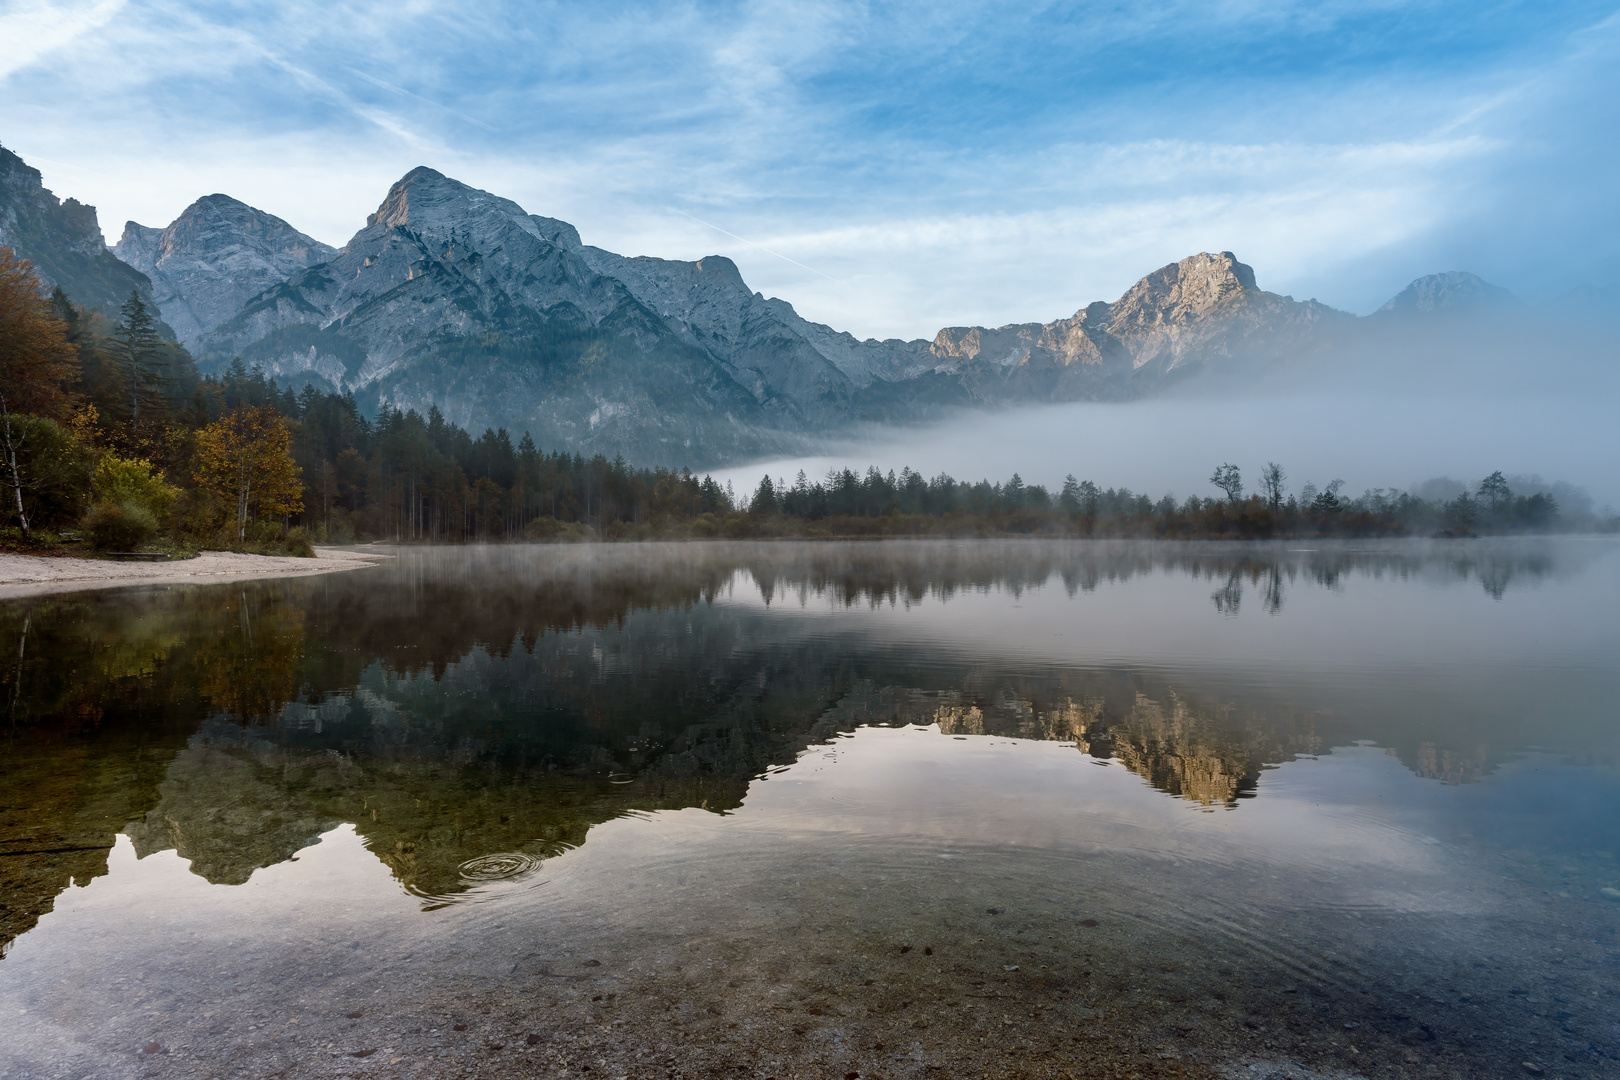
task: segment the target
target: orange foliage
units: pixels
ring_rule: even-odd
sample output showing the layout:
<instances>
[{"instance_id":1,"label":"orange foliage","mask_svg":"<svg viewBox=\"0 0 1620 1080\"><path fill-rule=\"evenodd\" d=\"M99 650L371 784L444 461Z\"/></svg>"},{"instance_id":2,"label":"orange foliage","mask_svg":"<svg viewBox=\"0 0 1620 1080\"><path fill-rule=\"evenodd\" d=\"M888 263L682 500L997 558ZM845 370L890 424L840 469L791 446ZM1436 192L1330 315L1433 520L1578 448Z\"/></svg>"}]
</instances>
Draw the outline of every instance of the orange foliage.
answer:
<instances>
[{"instance_id":1,"label":"orange foliage","mask_svg":"<svg viewBox=\"0 0 1620 1080\"><path fill-rule=\"evenodd\" d=\"M68 327L52 312L49 302L40 296L40 282L29 260L19 259L11 249L0 246L0 411L35 415L55 419L65 419L73 402L67 385L77 376L78 359L76 347L67 339Z\"/></svg>"}]
</instances>

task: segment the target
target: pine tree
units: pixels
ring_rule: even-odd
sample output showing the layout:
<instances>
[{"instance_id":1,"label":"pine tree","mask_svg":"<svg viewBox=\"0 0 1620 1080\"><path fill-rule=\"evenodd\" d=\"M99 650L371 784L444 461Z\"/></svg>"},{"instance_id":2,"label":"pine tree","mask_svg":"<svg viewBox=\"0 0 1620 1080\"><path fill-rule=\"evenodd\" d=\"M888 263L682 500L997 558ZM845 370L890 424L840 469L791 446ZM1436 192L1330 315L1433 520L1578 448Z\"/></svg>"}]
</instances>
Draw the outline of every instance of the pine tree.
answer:
<instances>
[{"instance_id":1,"label":"pine tree","mask_svg":"<svg viewBox=\"0 0 1620 1080\"><path fill-rule=\"evenodd\" d=\"M767 474L763 478L750 503L748 513L755 515L770 515L779 512L779 506L773 481Z\"/></svg>"},{"instance_id":2,"label":"pine tree","mask_svg":"<svg viewBox=\"0 0 1620 1080\"><path fill-rule=\"evenodd\" d=\"M147 405L148 421L156 419L160 399L157 392L158 368L162 346L152 314L136 292L132 291L129 298L121 307L121 318L115 337L120 360L124 368L130 405L131 428L138 433L142 427L141 406Z\"/></svg>"},{"instance_id":3,"label":"pine tree","mask_svg":"<svg viewBox=\"0 0 1620 1080\"><path fill-rule=\"evenodd\" d=\"M1070 472L1065 478L1058 501L1061 509L1065 512L1071 514L1077 513L1081 510L1080 485L1075 476Z\"/></svg>"}]
</instances>

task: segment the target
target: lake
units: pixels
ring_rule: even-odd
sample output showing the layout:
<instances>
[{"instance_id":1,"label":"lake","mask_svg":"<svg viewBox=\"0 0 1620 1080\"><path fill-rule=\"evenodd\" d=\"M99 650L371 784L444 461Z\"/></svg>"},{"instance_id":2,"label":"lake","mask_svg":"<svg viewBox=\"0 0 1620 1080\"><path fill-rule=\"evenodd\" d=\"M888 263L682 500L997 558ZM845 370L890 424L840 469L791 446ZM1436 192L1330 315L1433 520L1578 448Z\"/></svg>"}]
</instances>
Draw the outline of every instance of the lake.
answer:
<instances>
[{"instance_id":1,"label":"lake","mask_svg":"<svg viewBox=\"0 0 1620 1080\"><path fill-rule=\"evenodd\" d=\"M377 568L305 579L117 590L1 603L0 1076L1203 1077L1620 1076L1620 543L1573 539L1251 545L1018 541L399 548Z\"/></svg>"}]
</instances>

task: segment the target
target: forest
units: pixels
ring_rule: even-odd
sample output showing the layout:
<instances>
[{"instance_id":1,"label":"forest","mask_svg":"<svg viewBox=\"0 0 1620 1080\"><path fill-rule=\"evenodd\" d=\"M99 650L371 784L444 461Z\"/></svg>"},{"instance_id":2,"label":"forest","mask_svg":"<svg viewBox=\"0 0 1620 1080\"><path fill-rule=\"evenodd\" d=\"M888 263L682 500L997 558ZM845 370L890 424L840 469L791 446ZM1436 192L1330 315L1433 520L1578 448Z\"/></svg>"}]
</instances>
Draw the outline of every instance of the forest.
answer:
<instances>
[{"instance_id":1,"label":"forest","mask_svg":"<svg viewBox=\"0 0 1620 1080\"><path fill-rule=\"evenodd\" d=\"M1210 476L1211 497L1160 498L1069 476L1057 491L1020 479L970 481L915 472L833 470L823 477L763 478L752 492L735 492L685 469L651 468L538 447L530 436L490 429L476 436L440 415L387 408L368 418L350 395L282 385L237 361L218 375L204 375L135 294L114 318L75 305L59 290L46 298L29 263L0 247L0 470L5 490L0 545L15 550L188 551L214 549L310 554L314 543L555 541L780 537L1018 536L1189 538L1354 537L1532 532L1577 527L1613 529L1617 522L1569 516L1548 491L1516 493L1500 471L1444 500L1386 488L1349 496L1340 481L1288 491L1286 470L1268 462L1250 492L1238 467L1222 462Z\"/></svg>"}]
</instances>

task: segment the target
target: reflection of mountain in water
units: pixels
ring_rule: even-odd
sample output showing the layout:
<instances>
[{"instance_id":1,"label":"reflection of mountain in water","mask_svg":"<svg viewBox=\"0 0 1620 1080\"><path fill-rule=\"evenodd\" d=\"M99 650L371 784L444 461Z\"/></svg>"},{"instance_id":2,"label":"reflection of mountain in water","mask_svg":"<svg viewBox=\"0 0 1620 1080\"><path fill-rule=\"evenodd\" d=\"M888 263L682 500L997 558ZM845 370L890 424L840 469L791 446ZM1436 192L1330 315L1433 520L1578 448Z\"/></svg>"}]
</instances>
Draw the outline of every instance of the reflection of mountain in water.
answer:
<instances>
[{"instance_id":1,"label":"reflection of mountain in water","mask_svg":"<svg viewBox=\"0 0 1620 1080\"><path fill-rule=\"evenodd\" d=\"M479 887L493 872L466 864L504 852L512 869L583 842L591 825L633 810L737 807L754 778L812 742L863 724L938 724L942 732L1075 742L1081 752L1118 760L1160 790L1213 808L1254 794L1264 766L1364 737L1393 746L1417 774L1456 783L1477 778L1525 740L1422 711L1369 721L1329 699L1258 703L1195 672L1151 675L1119 666L1032 671L988 659L971 664L719 598L755 590L773 604L814 594L844 605L907 604L977 588L1019 593L1059 582L1068 594L1149 573L1188 574L1221 584L1235 613L1244 587L1337 586L1354 575L1504 582L1560 572L1544 551L1501 545L1438 545L1291 553L1254 547L892 543L816 545L667 545L597 549L406 550L384 570L309 580L32 600L0 606L0 655L9 720L0 775L0 943L29 928L67 885L103 874L114 834L127 830L141 854L173 847L207 880L234 884L294 853L338 822L353 822L366 843L415 894L438 899Z\"/></svg>"},{"instance_id":2,"label":"reflection of mountain in water","mask_svg":"<svg viewBox=\"0 0 1620 1080\"><path fill-rule=\"evenodd\" d=\"M499 853L523 853L537 860L582 843L590 826L627 812L698 806L726 808L737 804L742 785L706 777L675 778L646 775L624 781L612 773L562 773L539 763L445 760L428 753L413 759L408 749L387 759L285 745L275 729L244 728L226 721L210 722L174 760L159 789L160 801L146 816L126 829L141 856L170 848L191 862L191 870L215 884L244 883L255 869L283 861L341 822L352 822L365 844L410 892L429 898L448 897L489 880L488 873L471 877L461 868L473 860Z\"/></svg>"},{"instance_id":3,"label":"reflection of mountain in water","mask_svg":"<svg viewBox=\"0 0 1620 1080\"><path fill-rule=\"evenodd\" d=\"M1033 700L1010 688L982 696L954 690L931 692L914 688L859 686L825 715L840 730L866 724L936 725L944 735L987 735L1074 743L1080 751L1102 759L1115 758L1161 791L1205 805L1235 806L1237 799L1253 796L1261 769L1301 754L1317 754L1328 742L1310 721L1299 725L1236 722L1231 707L1196 709L1172 690L1161 688L1159 700L1116 680L1097 679L1098 695L1078 699L1064 694Z\"/></svg>"}]
</instances>

